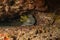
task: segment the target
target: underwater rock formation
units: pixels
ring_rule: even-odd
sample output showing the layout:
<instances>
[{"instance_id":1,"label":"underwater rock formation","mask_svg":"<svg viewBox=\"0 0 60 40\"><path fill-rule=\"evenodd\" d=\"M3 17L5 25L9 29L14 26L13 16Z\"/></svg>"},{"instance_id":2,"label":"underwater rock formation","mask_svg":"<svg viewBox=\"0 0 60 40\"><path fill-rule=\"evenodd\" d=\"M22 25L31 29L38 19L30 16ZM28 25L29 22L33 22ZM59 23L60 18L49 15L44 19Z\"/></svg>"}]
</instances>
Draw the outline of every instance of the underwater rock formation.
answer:
<instances>
[{"instance_id":1,"label":"underwater rock formation","mask_svg":"<svg viewBox=\"0 0 60 40\"><path fill-rule=\"evenodd\" d=\"M29 10L37 10L42 11L46 11L47 7L46 5L45 7L45 1L43 0L0 0L0 19L3 18L5 18L5 16L9 18L13 18L15 15L15 14L19 15L23 14L23 13L28 11Z\"/></svg>"}]
</instances>

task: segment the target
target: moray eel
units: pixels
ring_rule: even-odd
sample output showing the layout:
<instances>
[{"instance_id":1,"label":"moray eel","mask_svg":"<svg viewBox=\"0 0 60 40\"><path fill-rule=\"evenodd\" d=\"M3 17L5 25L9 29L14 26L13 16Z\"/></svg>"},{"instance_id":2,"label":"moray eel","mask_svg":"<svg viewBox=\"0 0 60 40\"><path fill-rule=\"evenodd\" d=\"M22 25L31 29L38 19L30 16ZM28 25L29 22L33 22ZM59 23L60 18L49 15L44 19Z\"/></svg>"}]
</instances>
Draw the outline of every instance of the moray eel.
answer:
<instances>
[{"instance_id":1,"label":"moray eel","mask_svg":"<svg viewBox=\"0 0 60 40\"><path fill-rule=\"evenodd\" d=\"M34 25L35 23L35 17L34 19L33 15L24 15L20 17L20 22L22 23L21 27L22 26Z\"/></svg>"}]
</instances>

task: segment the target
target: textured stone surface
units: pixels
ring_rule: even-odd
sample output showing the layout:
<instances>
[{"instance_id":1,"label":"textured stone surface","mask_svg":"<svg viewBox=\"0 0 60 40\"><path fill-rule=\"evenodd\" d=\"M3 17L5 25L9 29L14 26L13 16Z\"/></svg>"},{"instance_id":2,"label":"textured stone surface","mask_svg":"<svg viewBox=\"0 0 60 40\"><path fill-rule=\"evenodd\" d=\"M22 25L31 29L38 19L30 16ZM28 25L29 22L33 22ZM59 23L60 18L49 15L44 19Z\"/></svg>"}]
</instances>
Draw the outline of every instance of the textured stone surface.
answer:
<instances>
[{"instance_id":1,"label":"textured stone surface","mask_svg":"<svg viewBox=\"0 0 60 40\"><path fill-rule=\"evenodd\" d=\"M16 27L9 26L11 27L7 27L3 28L4 27L1 28L0 26L0 33L9 34L10 38L14 39L13 38L13 35L16 39L14 40L51 40L49 39L56 40L56 39L60 40L60 35L59 37L60 33L60 31L59 33L60 29L57 27L52 27L54 26L48 27L36 26L30 26L20 27L14 26Z\"/></svg>"},{"instance_id":2,"label":"textured stone surface","mask_svg":"<svg viewBox=\"0 0 60 40\"><path fill-rule=\"evenodd\" d=\"M34 15L37 20L37 25L48 26L52 24L53 24L54 19L55 15L55 13L49 13L51 12L47 13L41 12L36 12L36 14Z\"/></svg>"},{"instance_id":3,"label":"textured stone surface","mask_svg":"<svg viewBox=\"0 0 60 40\"><path fill-rule=\"evenodd\" d=\"M2 20L2 21L5 20L5 18L9 18L7 20L12 18L13 19L16 15L20 16L21 14L24 14L27 13L27 14L32 14L36 18L36 25L33 26L33 25L32 26L12 26L11 24L10 26L0 26L0 34L9 34L9 38L10 40L60 40L60 10L57 9L55 12L43 12L47 10L47 5L46 5L44 0L25 0L25 1L24 0L15 0L15 3L14 0L12 1L11 0L0 0L0 20ZM49 3L48 5L54 9L56 8L56 6L55 7L53 7L54 6L52 1L52 5ZM14 24L14 25L17 25L17 24ZM12 4L11 2L13 2ZM15 23L15 21L14 22ZM50 2L51 2L51 1ZM50 4L50 5L49 4ZM30 12L30 13L29 12ZM14 19L15 20L15 19ZM13 23L12 24L13 24Z\"/></svg>"},{"instance_id":4,"label":"textured stone surface","mask_svg":"<svg viewBox=\"0 0 60 40\"><path fill-rule=\"evenodd\" d=\"M4 21L4 18L8 17L8 18L14 18L15 15L16 13L17 15L21 15L22 13L28 12L28 10L31 10L32 11L32 10L39 10L39 11L43 11L43 12L47 10L47 6L45 5L45 1L44 0L0 0L1 3L0 3L0 12L1 14L0 14L0 18L3 18ZM6 16L6 17L5 16Z\"/></svg>"}]
</instances>

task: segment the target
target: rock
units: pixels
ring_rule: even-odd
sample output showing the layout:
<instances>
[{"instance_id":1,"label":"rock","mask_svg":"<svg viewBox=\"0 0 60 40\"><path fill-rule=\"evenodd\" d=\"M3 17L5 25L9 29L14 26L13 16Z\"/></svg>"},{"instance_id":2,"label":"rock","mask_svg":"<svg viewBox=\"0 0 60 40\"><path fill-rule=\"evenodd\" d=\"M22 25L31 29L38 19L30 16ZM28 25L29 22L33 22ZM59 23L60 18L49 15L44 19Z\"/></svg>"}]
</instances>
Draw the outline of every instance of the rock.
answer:
<instances>
[{"instance_id":1,"label":"rock","mask_svg":"<svg viewBox=\"0 0 60 40\"><path fill-rule=\"evenodd\" d=\"M47 10L48 7L45 5L45 0L35 0L35 8L36 6L35 10L38 10L43 12Z\"/></svg>"},{"instance_id":2,"label":"rock","mask_svg":"<svg viewBox=\"0 0 60 40\"><path fill-rule=\"evenodd\" d=\"M34 15L37 21L37 25L46 26L48 26L52 24L53 23L55 14L53 13L46 13L42 12L38 12Z\"/></svg>"},{"instance_id":3,"label":"rock","mask_svg":"<svg viewBox=\"0 0 60 40\"><path fill-rule=\"evenodd\" d=\"M36 10L43 11L43 12L47 10L47 6L45 6L45 1L43 0L25 0L27 1L21 0L14 0L16 1L10 0L0 0L2 1L2 5L0 5L1 9L0 10L3 10L0 12L5 12L1 14L3 14L4 15L5 14L5 16L9 17L7 16L10 15L14 16L14 14L16 14L20 15L20 13L23 14L25 10L27 13L27 10ZM12 4L12 2L13 2L13 3Z\"/></svg>"}]
</instances>

